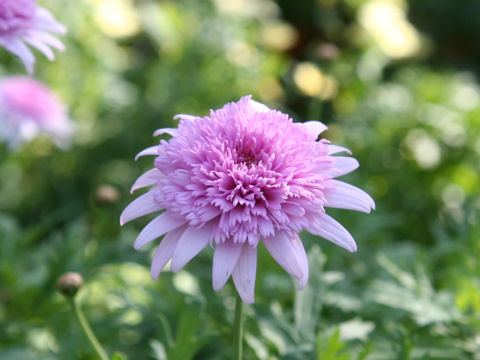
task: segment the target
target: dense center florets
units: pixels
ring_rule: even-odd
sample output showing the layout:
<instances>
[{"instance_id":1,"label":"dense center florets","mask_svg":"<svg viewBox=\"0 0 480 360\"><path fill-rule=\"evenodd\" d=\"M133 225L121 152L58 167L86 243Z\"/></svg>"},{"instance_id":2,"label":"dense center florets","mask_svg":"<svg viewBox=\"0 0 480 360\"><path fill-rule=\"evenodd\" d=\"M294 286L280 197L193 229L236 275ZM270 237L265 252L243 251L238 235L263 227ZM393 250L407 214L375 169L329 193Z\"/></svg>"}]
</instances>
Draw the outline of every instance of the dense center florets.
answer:
<instances>
[{"instance_id":1,"label":"dense center florets","mask_svg":"<svg viewBox=\"0 0 480 360\"><path fill-rule=\"evenodd\" d=\"M0 35L16 33L20 32L29 27L34 18L36 6L35 0L0 0Z\"/></svg>"},{"instance_id":2,"label":"dense center florets","mask_svg":"<svg viewBox=\"0 0 480 360\"><path fill-rule=\"evenodd\" d=\"M169 141L162 141L159 148L159 155L155 161L155 167L164 174L159 185L157 198L170 213L186 218L192 226L204 224L214 219L218 223L214 236L216 243L225 241L246 242L256 245L260 239L274 236L277 231L288 231L299 233L310 218L323 212L325 200L323 191L330 186L330 176L322 175L322 169L331 169L335 160L327 154L327 145L308 132L301 124L296 124L285 114L272 110L259 111L250 105L249 98L243 98L240 102L228 104L222 109L210 112L210 116L181 121L178 128L178 134Z\"/></svg>"},{"instance_id":3,"label":"dense center florets","mask_svg":"<svg viewBox=\"0 0 480 360\"><path fill-rule=\"evenodd\" d=\"M22 116L27 117L32 120L38 122L46 121L51 118L57 118L61 115L63 110L60 106L59 103L45 86L27 77L13 77L3 81L0 87L0 97L1 105L12 112L21 113Z\"/></svg>"}]
</instances>

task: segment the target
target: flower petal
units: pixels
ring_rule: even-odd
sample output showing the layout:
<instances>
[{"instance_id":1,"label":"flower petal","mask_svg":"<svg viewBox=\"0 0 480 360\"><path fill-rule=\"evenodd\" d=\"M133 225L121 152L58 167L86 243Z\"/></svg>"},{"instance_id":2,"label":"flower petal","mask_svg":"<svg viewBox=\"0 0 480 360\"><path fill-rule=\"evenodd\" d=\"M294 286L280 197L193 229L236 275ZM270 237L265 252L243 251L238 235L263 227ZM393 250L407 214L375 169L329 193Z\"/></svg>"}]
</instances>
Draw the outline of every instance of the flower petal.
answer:
<instances>
[{"instance_id":1,"label":"flower petal","mask_svg":"<svg viewBox=\"0 0 480 360\"><path fill-rule=\"evenodd\" d=\"M41 52L47 57L47 59L51 61L54 60L55 56L53 52L50 47L43 42L39 40L33 35L29 35L24 37L24 40Z\"/></svg>"},{"instance_id":2,"label":"flower petal","mask_svg":"<svg viewBox=\"0 0 480 360\"><path fill-rule=\"evenodd\" d=\"M353 171L359 167L359 163L355 158L351 157L347 157L336 156L334 157L330 157L336 160L332 168L323 172L325 174L330 175L333 177L338 177L349 173Z\"/></svg>"},{"instance_id":3,"label":"flower petal","mask_svg":"<svg viewBox=\"0 0 480 360\"><path fill-rule=\"evenodd\" d=\"M166 211L148 223L145 227L140 233L134 243L134 247L137 251L139 249L151 241L176 228L180 227L181 225L185 224L185 220L180 218L174 217L167 211Z\"/></svg>"},{"instance_id":4,"label":"flower petal","mask_svg":"<svg viewBox=\"0 0 480 360\"><path fill-rule=\"evenodd\" d=\"M174 120L184 120L191 121L198 117L197 116L185 114L178 114L173 117Z\"/></svg>"},{"instance_id":5,"label":"flower petal","mask_svg":"<svg viewBox=\"0 0 480 360\"><path fill-rule=\"evenodd\" d=\"M137 179L131 188L130 193L132 193L136 190L141 188L155 184L159 179L159 176L161 176L161 173L155 168L149 170L143 174L139 177Z\"/></svg>"},{"instance_id":6,"label":"flower petal","mask_svg":"<svg viewBox=\"0 0 480 360\"><path fill-rule=\"evenodd\" d=\"M309 121L302 123L302 124L310 134L312 134L316 138L324 131L328 128L327 126L322 123L318 121Z\"/></svg>"},{"instance_id":7,"label":"flower petal","mask_svg":"<svg viewBox=\"0 0 480 360\"><path fill-rule=\"evenodd\" d=\"M334 243L339 246L344 248L351 252L357 251L357 246L354 240L349 232L339 223L327 214L324 214L319 217L312 223L310 223L306 229L313 234L320 236Z\"/></svg>"},{"instance_id":8,"label":"flower petal","mask_svg":"<svg viewBox=\"0 0 480 360\"><path fill-rule=\"evenodd\" d=\"M209 242L212 236L213 222L206 224L200 228L190 227L183 233L174 252L171 265L172 272L177 272L202 250Z\"/></svg>"},{"instance_id":9,"label":"flower petal","mask_svg":"<svg viewBox=\"0 0 480 360\"><path fill-rule=\"evenodd\" d=\"M253 247L245 243L232 275L235 286L241 298L245 303L250 304L254 302L254 295L256 275L257 259L257 246Z\"/></svg>"},{"instance_id":10,"label":"flower petal","mask_svg":"<svg viewBox=\"0 0 480 360\"><path fill-rule=\"evenodd\" d=\"M125 208L120 217L120 224L121 226L130 221L137 218L151 213L157 211L164 209L164 206L155 200L153 191L150 191L140 196L133 201Z\"/></svg>"},{"instance_id":11,"label":"flower petal","mask_svg":"<svg viewBox=\"0 0 480 360\"><path fill-rule=\"evenodd\" d=\"M60 34L66 33L66 29L63 25L56 21L53 15L46 9L41 7L37 7L35 17L36 17L35 22L37 28L42 30L49 31L57 33L62 33Z\"/></svg>"},{"instance_id":12,"label":"flower petal","mask_svg":"<svg viewBox=\"0 0 480 360\"><path fill-rule=\"evenodd\" d=\"M345 152L349 154L352 154L352 152L348 149L344 147L336 145L329 145L327 146L328 150L328 155L337 154L335 153Z\"/></svg>"},{"instance_id":13,"label":"flower petal","mask_svg":"<svg viewBox=\"0 0 480 360\"><path fill-rule=\"evenodd\" d=\"M4 43L4 47L9 51L19 57L22 62L27 70L28 73L31 74L33 73L33 68L35 61L35 59L32 53L28 48L21 40L17 38L12 38L14 39L9 40Z\"/></svg>"},{"instance_id":14,"label":"flower petal","mask_svg":"<svg viewBox=\"0 0 480 360\"><path fill-rule=\"evenodd\" d=\"M152 146L145 149L140 152L135 156L135 160L138 160L140 157L148 155L158 155L158 146L156 145L157 146Z\"/></svg>"},{"instance_id":15,"label":"flower petal","mask_svg":"<svg viewBox=\"0 0 480 360\"><path fill-rule=\"evenodd\" d=\"M291 255L294 252L292 239L285 232L280 232L274 236L269 237L262 240L263 243L271 255L277 262L280 266L284 268L290 275L297 278L301 278L303 274L301 265L299 263L297 257Z\"/></svg>"},{"instance_id":16,"label":"flower petal","mask_svg":"<svg viewBox=\"0 0 480 360\"><path fill-rule=\"evenodd\" d=\"M296 233L292 240L292 246L293 252L299 264L302 271L302 275L299 279L298 286L297 285L298 290L302 290L308 282L309 272L309 267L308 258L306 253L302 241Z\"/></svg>"},{"instance_id":17,"label":"flower petal","mask_svg":"<svg viewBox=\"0 0 480 360\"><path fill-rule=\"evenodd\" d=\"M37 40L42 42L55 48L60 51L64 51L66 49L65 48L62 42L55 37L48 33L43 31L36 31L34 35Z\"/></svg>"},{"instance_id":18,"label":"flower petal","mask_svg":"<svg viewBox=\"0 0 480 360\"><path fill-rule=\"evenodd\" d=\"M178 135L178 129L170 128L163 128L156 130L153 134L154 138L162 134L168 134L174 137Z\"/></svg>"},{"instance_id":19,"label":"flower petal","mask_svg":"<svg viewBox=\"0 0 480 360\"><path fill-rule=\"evenodd\" d=\"M212 277L213 289L218 292L225 285L232 273L236 265L242 249L244 244L239 243L235 243L231 242L218 243L215 248L212 271Z\"/></svg>"},{"instance_id":20,"label":"flower petal","mask_svg":"<svg viewBox=\"0 0 480 360\"><path fill-rule=\"evenodd\" d=\"M156 280L163 269L167 263L172 257L175 249L181 236L187 227L182 226L167 233L157 248L155 252L154 256L152 260L151 271L151 277Z\"/></svg>"},{"instance_id":21,"label":"flower petal","mask_svg":"<svg viewBox=\"0 0 480 360\"><path fill-rule=\"evenodd\" d=\"M327 202L325 206L327 207L345 209L353 210L368 213L373 209L375 209L375 205L374 201L367 193L360 189L347 183L336 180L331 180L335 187L333 189L325 190L324 195Z\"/></svg>"},{"instance_id":22,"label":"flower petal","mask_svg":"<svg viewBox=\"0 0 480 360\"><path fill-rule=\"evenodd\" d=\"M271 110L265 105L264 104L250 99L248 103L256 112L267 112Z\"/></svg>"}]
</instances>

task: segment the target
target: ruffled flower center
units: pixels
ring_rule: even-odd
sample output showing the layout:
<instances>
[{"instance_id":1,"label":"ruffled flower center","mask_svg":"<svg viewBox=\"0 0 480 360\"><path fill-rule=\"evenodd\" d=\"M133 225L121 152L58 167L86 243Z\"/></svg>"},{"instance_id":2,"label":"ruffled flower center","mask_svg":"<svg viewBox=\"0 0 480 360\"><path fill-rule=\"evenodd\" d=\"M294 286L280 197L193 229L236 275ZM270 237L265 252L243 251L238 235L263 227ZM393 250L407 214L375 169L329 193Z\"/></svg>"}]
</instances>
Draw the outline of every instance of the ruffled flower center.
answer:
<instances>
[{"instance_id":1,"label":"ruffled flower center","mask_svg":"<svg viewBox=\"0 0 480 360\"><path fill-rule=\"evenodd\" d=\"M22 32L30 26L35 16L36 4L34 0L2 0L0 3L0 35Z\"/></svg>"},{"instance_id":2,"label":"ruffled flower center","mask_svg":"<svg viewBox=\"0 0 480 360\"><path fill-rule=\"evenodd\" d=\"M214 112L207 117L184 121L179 124L179 135L160 145L159 157L155 161L155 166L164 176L160 182L160 194L157 200L171 213L186 219L191 226L199 226L215 219L214 239L218 243L227 242L257 244L260 240L273 236L277 231L299 232L314 214L322 213L325 202L323 191L328 181L319 172L319 168L331 168L334 160L327 156L327 145L322 142L315 142L302 125L293 123L287 115L274 111L257 112L246 99Z\"/></svg>"},{"instance_id":3,"label":"ruffled flower center","mask_svg":"<svg viewBox=\"0 0 480 360\"><path fill-rule=\"evenodd\" d=\"M47 88L27 77L16 77L4 81L0 87L0 94L3 105L13 112L21 113L21 115L27 117L32 120L38 122L47 121L48 119L60 117L63 111L58 102L51 94Z\"/></svg>"}]
</instances>

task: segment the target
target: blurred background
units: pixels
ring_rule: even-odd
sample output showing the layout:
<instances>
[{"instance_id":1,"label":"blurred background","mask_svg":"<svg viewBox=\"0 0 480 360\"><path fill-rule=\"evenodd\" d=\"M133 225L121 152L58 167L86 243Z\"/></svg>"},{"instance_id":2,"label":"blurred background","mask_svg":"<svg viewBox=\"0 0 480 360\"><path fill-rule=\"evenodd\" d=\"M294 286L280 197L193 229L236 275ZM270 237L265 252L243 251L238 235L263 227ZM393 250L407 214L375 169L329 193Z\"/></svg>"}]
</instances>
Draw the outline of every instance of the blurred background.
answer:
<instances>
[{"instance_id":1,"label":"blurred background","mask_svg":"<svg viewBox=\"0 0 480 360\"><path fill-rule=\"evenodd\" d=\"M76 121L76 133L71 148L59 151L51 141L40 136L12 153L5 144L0 144L0 359L96 359L67 302L55 290L55 280L68 270L82 273L86 284L77 296L100 341L116 359L230 359L234 295L231 285L216 294L211 287L212 252L206 250L179 273L164 272L157 281L150 280L149 269L153 246L136 253L131 245L148 218L119 228L119 214L133 198L128 189L137 177L152 166L151 157L133 161L134 154L158 141L151 136L156 128L177 126L172 117L176 113L202 114L247 94L273 108L289 113L297 122L317 119L330 126L324 137L351 149L361 166L344 180L364 189L376 200L377 210L368 215L345 211L331 212L356 238L360 250L354 255L322 239L302 233L310 258L311 278L304 292L296 292L294 281L260 248L255 304L247 309L245 359L480 359L480 243L479 239L480 101L480 0L210 0L206 1L184 0L37 0L69 29L62 39L67 50L50 63L37 53L36 77L45 83L68 105L70 117ZM25 73L20 62L5 50L0 50L0 76Z\"/></svg>"}]
</instances>

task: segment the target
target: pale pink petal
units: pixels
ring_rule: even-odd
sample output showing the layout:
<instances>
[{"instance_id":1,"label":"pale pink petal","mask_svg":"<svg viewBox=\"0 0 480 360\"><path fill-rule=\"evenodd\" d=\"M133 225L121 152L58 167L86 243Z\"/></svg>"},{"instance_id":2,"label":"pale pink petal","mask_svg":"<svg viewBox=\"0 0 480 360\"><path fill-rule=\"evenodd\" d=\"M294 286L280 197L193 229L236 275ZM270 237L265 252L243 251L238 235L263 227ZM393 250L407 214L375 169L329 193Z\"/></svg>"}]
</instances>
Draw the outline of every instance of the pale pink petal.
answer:
<instances>
[{"instance_id":1,"label":"pale pink petal","mask_svg":"<svg viewBox=\"0 0 480 360\"><path fill-rule=\"evenodd\" d=\"M270 110L267 106L262 103L253 100L249 100L249 103L254 110L261 113L270 111Z\"/></svg>"},{"instance_id":2,"label":"pale pink petal","mask_svg":"<svg viewBox=\"0 0 480 360\"><path fill-rule=\"evenodd\" d=\"M213 223L208 223L199 228L189 227L182 235L174 252L171 265L172 272L177 272L202 250L209 242L212 237Z\"/></svg>"},{"instance_id":3,"label":"pale pink petal","mask_svg":"<svg viewBox=\"0 0 480 360\"><path fill-rule=\"evenodd\" d=\"M43 8L38 7L36 11L36 27L41 30L53 32L58 33L62 33L60 34L66 33L66 29L63 25L56 21L52 14L47 10Z\"/></svg>"},{"instance_id":4,"label":"pale pink petal","mask_svg":"<svg viewBox=\"0 0 480 360\"><path fill-rule=\"evenodd\" d=\"M307 255L302 242L297 233L292 239L292 245L293 253L297 259L297 261L300 266L303 275L299 278L298 287L297 285L298 290L302 290L305 286L308 281L309 273L309 267Z\"/></svg>"},{"instance_id":5,"label":"pale pink petal","mask_svg":"<svg viewBox=\"0 0 480 360\"><path fill-rule=\"evenodd\" d=\"M133 201L125 208L120 217L120 224L123 225L128 222L142 216L161 210L164 208L160 203L156 201L152 190L137 198Z\"/></svg>"},{"instance_id":6,"label":"pale pink petal","mask_svg":"<svg viewBox=\"0 0 480 360\"><path fill-rule=\"evenodd\" d=\"M137 179L131 188L130 193L132 193L136 190L141 188L155 184L158 181L161 174L158 169L154 168L149 170L143 174L139 177Z\"/></svg>"},{"instance_id":7,"label":"pale pink petal","mask_svg":"<svg viewBox=\"0 0 480 360\"><path fill-rule=\"evenodd\" d=\"M135 160L138 160L138 158L149 155L158 155L158 146L152 146L150 147L145 149L140 152L135 156Z\"/></svg>"},{"instance_id":8,"label":"pale pink petal","mask_svg":"<svg viewBox=\"0 0 480 360\"><path fill-rule=\"evenodd\" d=\"M174 137L178 135L178 131L177 129L169 128L163 128L156 130L153 134L154 138L162 134L168 134Z\"/></svg>"},{"instance_id":9,"label":"pale pink petal","mask_svg":"<svg viewBox=\"0 0 480 360\"><path fill-rule=\"evenodd\" d=\"M26 68L28 73L31 74L33 73L33 68L35 61L35 59L32 53L24 43L20 39L16 38L12 38L11 40L7 41L4 45L5 48L12 53L18 56Z\"/></svg>"},{"instance_id":10,"label":"pale pink petal","mask_svg":"<svg viewBox=\"0 0 480 360\"><path fill-rule=\"evenodd\" d=\"M320 236L346 249L351 252L357 251L357 246L354 240L348 231L339 223L327 214L323 214L317 218L314 222L308 225L307 230L313 234Z\"/></svg>"},{"instance_id":11,"label":"pale pink petal","mask_svg":"<svg viewBox=\"0 0 480 360\"><path fill-rule=\"evenodd\" d=\"M167 263L172 257L175 249L181 236L187 227L184 226L179 227L179 228L172 230L166 234L157 248L155 252L154 256L152 260L151 270L151 274L152 278L156 280L163 269Z\"/></svg>"},{"instance_id":12,"label":"pale pink petal","mask_svg":"<svg viewBox=\"0 0 480 360\"><path fill-rule=\"evenodd\" d=\"M46 56L48 60L52 61L55 57L53 52L50 47L46 45L43 41L36 39L35 35L31 35L29 36L25 36L24 39L25 41L37 49L41 52Z\"/></svg>"},{"instance_id":13,"label":"pale pink petal","mask_svg":"<svg viewBox=\"0 0 480 360\"><path fill-rule=\"evenodd\" d=\"M334 167L321 173L326 174L335 177L341 176L349 173L353 171L358 168L359 164L357 160L355 158L351 157L343 157L337 156L339 157L331 157L336 160L335 161Z\"/></svg>"},{"instance_id":14,"label":"pale pink petal","mask_svg":"<svg viewBox=\"0 0 480 360\"><path fill-rule=\"evenodd\" d=\"M197 118L197 116L185 114L178 114L173 117L174 120L183 120L192 121Z\"/></svg>"},{"instance_id":15,"label":"pale pink petal","mask_svg":"<svg viewBox=\"0 0 480 360\"><path fill-rule=\"evenodd\" d=\"M225 285L232 273L232 272L236 265L242 249L244 244L229 242L224 243L218 243L215 248L214 256L213 261L212 276L213 288L215 291L219 291Z\"/></svg>"},{"instance_id":16,"label":"pale pink petal","mask_svg":"<svg viewBox=\"0 0 480 360\"><path fill-rule=\"evenodd\" d=\"M46 32L42 31L35 31L33 34L33 31L30 35L35 37L38 41L41 41L61 51L65 50L65 48L62 42L55 37Z\"/></svg>"},{"instance_id":17,"label":"pale pink petal","mask_svg":"<svg viewBox=\"0 0 480 360\"><path fill-rule=\"evenodd\" d=\"M291 255L294 253L293 246L293 242L291 238L287 234L283 232L279 232L274 236L269 237L262 240L262 241L266 248L279 265L283 267L288 273L297 278L301 278L303 274L301 265L296 257Z\"/></svg>"},{"instance_id":18,"label":"pale pink petal","mask_svg":"<svg viewBox=\"0 0 480 360\"><path fill-rule=\"evenodd\" d=\"M336 145L327 145L328 149L328 155L337 154L335 153L345 152L349 154L352 154L352 152L348 149L344 147Z\"/></svg>"},{"instance_id":19,"label":"pale pink petal","mask_svg":"<svg viewBox=\"0 0 480 360\"><path fill-rule=\"evenodd\" d=\"M180 218L174 217L167 211L166 211L148 223L145 227L140 233L134 243L134 248L137 250L153 240L174 229L179 227L185 223L185 220Z\"/></svg>"},{"instance_id":20,"label":"pale pink petal","mask_svg":"<svg viewBox=\"0 0 480 360\"><path fill-rule=\"evenodd\" d=\"M235 286L243 302L250 304L254 302L254 296L257 262L257 247L251 246L245 243L232 275Z\"/></svg>"},{"instance_id":21,"label":"pale pink petal","mask_svg":"<svg viewBox=\"0 0 480 360\"><path fill-rule=\"evenodd\" d=\"M322 123L318 121L308 121L301 124L306 128L309 133L316 137L317 137L324 131L328 128L327 126Z\"/></svg>"},{"instance_id":22,"label":"pale pink petal","mask_svg":"<svg viewBox=\"0 0 480 360\"><path fill-rule=\"evenodd\" d=\"M335 208L354 210L369 213L373 209L375 209L375 204L372 198L367 193L360 189L344 182L333 180L332 181L334 185L334 189L325 191L324 194L327 202L325 206Z\"/></svg>"}]
</instances>

